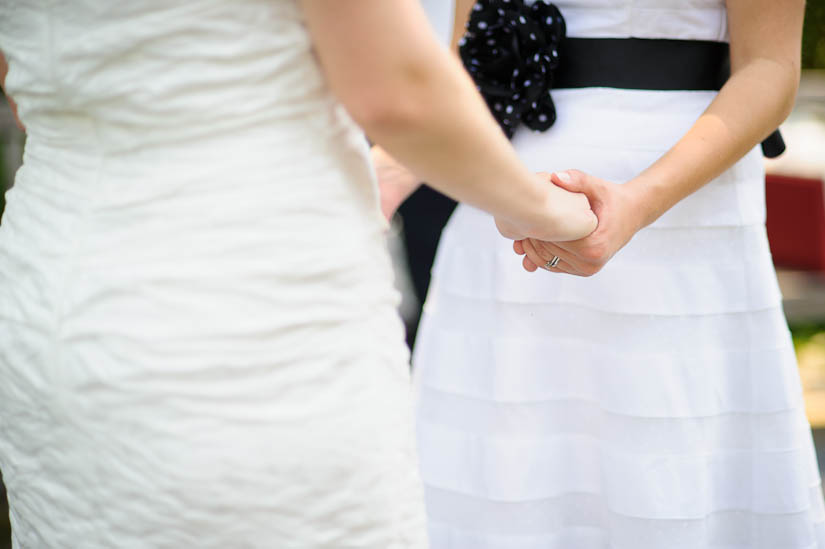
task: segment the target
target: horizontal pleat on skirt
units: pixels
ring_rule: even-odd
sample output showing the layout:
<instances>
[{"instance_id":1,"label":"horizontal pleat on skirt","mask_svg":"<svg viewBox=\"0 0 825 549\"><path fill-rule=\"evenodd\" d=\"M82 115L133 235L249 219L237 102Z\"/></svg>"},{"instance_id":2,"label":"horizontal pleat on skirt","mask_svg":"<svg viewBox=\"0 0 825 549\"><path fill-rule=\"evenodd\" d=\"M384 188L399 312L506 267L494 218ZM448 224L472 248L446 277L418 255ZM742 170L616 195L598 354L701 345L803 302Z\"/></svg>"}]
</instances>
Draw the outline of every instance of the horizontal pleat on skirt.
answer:
<instances>
[{"instance_id":1,"label":"horizontal pleat on skirt","mask_svg":"<svg viewBox=\"0 0 825 549\"><path fill-rule=\"evenodd\" d=\"M658 549L662 548L719 549L825 549L825 514L810 427L806 419L796 361L765 232L764 174L757 149L635 236L598 275L588 278L524 271L509 242L499 235L489 214L460 205L443 234L414 356L419 444L434 549ZM714 97L709 93L564 90L554 94L560 118L547 134L520 131L513 141L525 162L537 172L576 168L616 182L628 181L673 145Z\"/></svg>"}]
</instances>

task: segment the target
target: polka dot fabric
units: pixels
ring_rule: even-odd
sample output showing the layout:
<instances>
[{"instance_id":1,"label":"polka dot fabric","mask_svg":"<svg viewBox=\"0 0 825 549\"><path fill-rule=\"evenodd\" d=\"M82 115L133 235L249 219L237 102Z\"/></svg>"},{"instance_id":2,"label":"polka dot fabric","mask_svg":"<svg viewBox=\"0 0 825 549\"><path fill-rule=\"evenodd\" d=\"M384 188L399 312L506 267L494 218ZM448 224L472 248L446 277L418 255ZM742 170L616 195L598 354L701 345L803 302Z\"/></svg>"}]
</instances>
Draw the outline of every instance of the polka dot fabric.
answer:
<instances>
[{"instance_id":1,"label":"polka dot fabric","mask_svg":"<svg viewBox=\"0 0 825 549\"><path fill-rule=\"evenodd\" d=\"M531 5L526 5L523 0L480 0L473 6L466 33L460 43L461 58L487 103L493 115L510 139L521 122L535 131L544 131L550 128L556 120L556 110L551 96L554 74L560 63L559 46L566 34L565 22L558 8L545 0L538 0Z\"/></svg>"}]
</instances>

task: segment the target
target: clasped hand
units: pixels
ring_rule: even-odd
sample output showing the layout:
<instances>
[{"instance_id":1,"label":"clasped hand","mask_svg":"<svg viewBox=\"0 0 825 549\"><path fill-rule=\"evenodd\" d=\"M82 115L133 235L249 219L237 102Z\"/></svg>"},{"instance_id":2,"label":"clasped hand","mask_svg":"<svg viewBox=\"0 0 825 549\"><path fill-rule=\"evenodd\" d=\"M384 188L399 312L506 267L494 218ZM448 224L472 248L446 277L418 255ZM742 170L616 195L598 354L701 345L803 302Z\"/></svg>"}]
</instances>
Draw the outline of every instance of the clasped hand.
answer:
<instances>
[{"instance_id":1,"label":"clasped hand","mask_svg":"<svg viewBox=\"0 0 825 549\"><path fill-rule=\"evenodd\" d=\"M643 225L644 203L635 195L632 187L603 180L576 170L551 174L542 173L537 176L554 187L549 197L549 207L556 212L554 226L531 230L497 218L496 223L500 234L514 241L514 251L523 257L522 265L530 273L540 269L580 276L591 276L599 272L616 253L627 244ZM418 178L378 147L373 147L373 158L379 181L382 210L387 219L391 218L397 208L418 185ZM538 232L553 235L551 240L536 239ZM588 217L594 214L599 220L594 231ZM560 258L553 268L548 265L556 257Z\"/></svg>"},{"instance_id":2,"label":"clasped hand","mask_svg":"<svg viewBox=\"0 0 825 549\"><path fill-rule=\"evenodd\" d=\"M549 242L532 238L514 239L514 252L523 257L523 268L532 273L540 268L553 272L589 277L599 272L616 253L627 244L642 226L642 205L635 195L631 187L603 180L576 170L570 170L551 175L550 180L556 185L568 191L585 195L598 219L598 226L591 234L582 239L565 242ZM559 258L553 267L549 266L555 257Z\"/></svg>"}]
</instances>

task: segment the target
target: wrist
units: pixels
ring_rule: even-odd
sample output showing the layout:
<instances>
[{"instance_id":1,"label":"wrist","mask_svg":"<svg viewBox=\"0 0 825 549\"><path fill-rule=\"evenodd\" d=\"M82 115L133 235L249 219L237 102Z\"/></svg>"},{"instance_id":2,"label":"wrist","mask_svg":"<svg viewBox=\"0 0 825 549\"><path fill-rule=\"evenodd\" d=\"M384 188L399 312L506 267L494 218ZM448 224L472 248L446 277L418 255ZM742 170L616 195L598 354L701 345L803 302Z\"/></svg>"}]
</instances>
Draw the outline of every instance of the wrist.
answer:
<instances>
[{"instance_id":1,"label":"wrist","mask_svg":"<svg viewBox=\"0 0 825 549\"><path fill-rule=\"evenodd\" d=\"M536 209L533 220L530 225L524 227L523 232L531 237L550 242L562 242L578 240L591 234L597 227L598 222L592 210L592 206L586 194L570 192L548 180L541 188L540 193L534 197L532 204ZM539 180L545 174L539 174Z\"/></svg>"},{"instance_id":2,"label":"wrist","mask_svg":"<svg viewBox=\"0 0 825 549\"><path fill-rule=\"evenodd\" d=\"M535 186L530 196L526 196L529 202L531 215L518 225L522 233L528 235L537 236L546 231L554 229L558 224L559 220L558 209L556 202L556 193L553 191L559 189L550 181L545 182L541 180L541 176L531 174Z\"/></svg>"},{"instance_id":3,"label":"wrist","mask_svg":"<svg viewBox=\"0 0 825 549\"><path fill-rule=\"evenodd\" d=\"M646 174L642 174L625 183L623 187L630 202L631 209L634 213L635 231L643 229L654 222L666 212L667 208L662 198L664 193L658 180Z\"/></svg>"},{"instance_id":4,"label":"wrist","mask_svg":"<svg viewBox=\"0 0 825 549\"><path fill-rule=\"evenodd\" d=\"M518 175L512 188L518 189L514 192L509 191L494 198L488 207L498 222L508 227L511 234L519 233L522 239L528 235L535 236L536 230L548 224L548 213L552 210L547 206L550 202L550 194L545 185L541 184L533 174L527 172Z\"/></svg>"}]
</instances>

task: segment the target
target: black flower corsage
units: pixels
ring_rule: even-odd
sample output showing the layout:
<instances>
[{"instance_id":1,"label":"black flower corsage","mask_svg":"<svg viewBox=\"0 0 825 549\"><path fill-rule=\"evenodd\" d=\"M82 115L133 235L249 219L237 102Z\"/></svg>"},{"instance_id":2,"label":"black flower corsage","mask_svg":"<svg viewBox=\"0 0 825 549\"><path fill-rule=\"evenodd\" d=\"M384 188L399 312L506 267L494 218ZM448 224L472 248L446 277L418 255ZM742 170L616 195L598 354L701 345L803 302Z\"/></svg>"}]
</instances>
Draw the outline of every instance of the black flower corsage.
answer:
<instances>
[{"instance_id":1,"label":"black flower corsage","mask_svg":"<svg viewBox=\"0 0 825 549\"><path fill-rule=\"evenodd\" d=\"M529 6L522 0L478 0L471 13L466 32L460 43L461 58L487 103L493 115L509 138L513 135L519 124L523 123L533 130L544 131L552 126L557 117L550 92L553 84L553 74L559 64L559 46L566 33L565 23L558 8L546 0L537 0Z\"/></svg>"}]
</instances>

